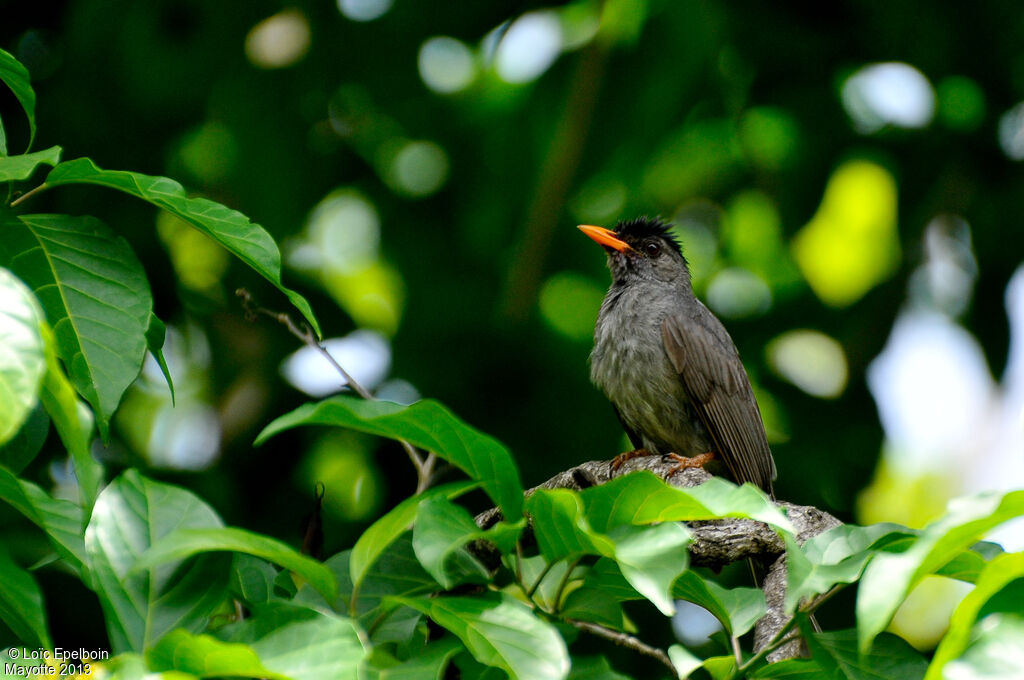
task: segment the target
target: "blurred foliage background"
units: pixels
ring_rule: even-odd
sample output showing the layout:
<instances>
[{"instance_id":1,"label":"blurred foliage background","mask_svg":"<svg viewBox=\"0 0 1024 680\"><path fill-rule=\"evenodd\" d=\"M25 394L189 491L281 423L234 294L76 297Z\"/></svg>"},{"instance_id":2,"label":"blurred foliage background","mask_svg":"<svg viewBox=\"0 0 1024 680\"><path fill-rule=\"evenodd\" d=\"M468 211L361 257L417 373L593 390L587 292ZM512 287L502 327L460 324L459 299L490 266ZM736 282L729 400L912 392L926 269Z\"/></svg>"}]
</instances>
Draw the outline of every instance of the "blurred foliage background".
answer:
<instances>
[{"instance_id":1,"label":"blurred foliage background","mask_svg":"<svg viewBox=\"0 0 1024 680\"><path fill-rule=\"evenodd\" d=\"M1024 278L1012 278L1024 255L1024 50L1024 7L995 1L962 7L923 2L809 5L655 0L579 0L568 3L434 3L393 0L199 1L76 0L1 4L0 44L29 67L38 96L38 149L60 143L67 158L90 156L102 167L171 175L193 192L228 204L265 226L282 245L287 283L309 296L339 361L384 399L435 397L512 448L529 487L582 460L609 458L627 446L609 404L589 383L587 362L594 319L608 279L602 252L574 228L647 214L675 221L700 295L727 323L755 384L779 469L777 496L865 523L891 519L918 527L940 511L949 497L982 489L1024 486ZM130 241L149 271L158 313L171 327L169 358L179 394L175 408L155 366L148 366L121 408L111 446L95 452L111 469L138 464L203 495L228 522L298 543L317 481L326 485L326 554L346 548L376 514L413 491L414 477L400 448L352 434L305 430L253 449L252 438L273 416L339 385L281 326L247 322L233 290L246 285L266 307L287 311L287 301L199 234L131 199L100 190L67 188L33 199L31 210L97 214ZM69 591L64 602L51 603L55 637L99 634L98 608L88 594ZM12 153L28 135L9 91L0 104ZM66 467L37 465L26 474L47 486L74 488ZM20 544L26 553L47 551L39 535ZM1010 529L1002 538L1019 550L1024 540ZM18 532L11 511L3 508L0 522Z\"/></svg>"}]
</instances>

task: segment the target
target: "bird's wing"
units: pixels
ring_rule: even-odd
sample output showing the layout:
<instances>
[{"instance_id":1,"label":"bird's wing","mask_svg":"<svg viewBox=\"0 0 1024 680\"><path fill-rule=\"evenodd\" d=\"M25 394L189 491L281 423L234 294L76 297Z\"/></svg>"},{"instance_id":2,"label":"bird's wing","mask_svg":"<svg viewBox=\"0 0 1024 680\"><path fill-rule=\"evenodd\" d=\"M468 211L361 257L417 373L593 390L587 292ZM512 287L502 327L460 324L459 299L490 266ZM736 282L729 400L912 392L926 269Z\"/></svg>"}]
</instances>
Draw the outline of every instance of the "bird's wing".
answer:
<instances>
[{"instance_id":1,"label":"bird's wing","mask_svg":"<svg viewBox=\"0 0 1024 680\"><path fill-rule=\"evenodd\" d=\"M709 313L686 318L680 315L671 315L662 323L662 336L665 349L695 410L716 446L716 450L737 483L752 482L772 495L772 481L776 475L775 465L767 441L760 413L745 371L733 344L725 330Z\"/></svg>"}]
</instances>

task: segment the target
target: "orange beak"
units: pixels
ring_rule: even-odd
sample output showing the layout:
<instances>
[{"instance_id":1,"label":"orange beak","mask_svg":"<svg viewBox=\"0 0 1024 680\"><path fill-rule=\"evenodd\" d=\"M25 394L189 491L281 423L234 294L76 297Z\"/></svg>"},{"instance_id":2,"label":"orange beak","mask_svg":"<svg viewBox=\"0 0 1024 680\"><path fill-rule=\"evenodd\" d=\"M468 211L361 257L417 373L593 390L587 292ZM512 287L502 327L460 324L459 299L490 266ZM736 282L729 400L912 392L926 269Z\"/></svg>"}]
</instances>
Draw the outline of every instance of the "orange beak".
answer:
<instances>
[{"instance_id":1,"label":"orange beak","mask_svg":"<svg viewBox=\"0 0 1024 680\"><path fill-rule=\"evenodd\" d=\"M625 252L632 250L631 246L619 238L614 231L602 227L586 225L579 225L578 228L585 234L596 242L603 246L612 248L620 252Z\"/></svg>"}]
</instances>

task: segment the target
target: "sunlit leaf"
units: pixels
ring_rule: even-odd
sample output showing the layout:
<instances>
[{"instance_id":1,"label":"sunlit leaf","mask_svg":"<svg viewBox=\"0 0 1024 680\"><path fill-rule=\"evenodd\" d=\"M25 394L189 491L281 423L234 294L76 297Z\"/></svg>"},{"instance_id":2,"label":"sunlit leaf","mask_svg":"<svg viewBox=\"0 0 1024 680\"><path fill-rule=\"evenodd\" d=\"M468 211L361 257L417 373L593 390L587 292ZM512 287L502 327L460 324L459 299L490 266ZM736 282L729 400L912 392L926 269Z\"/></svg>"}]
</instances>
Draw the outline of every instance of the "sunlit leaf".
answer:
<instances>
[{"instance_id":1,"label":"sunlit leaf","mask_svg":"<svg viewBox=\"0 0 1024 680\"><path fill-rule=\"evenodd\" d=\"M224 642L208 635L194 635L184 630L179 629L171 632L145 653L148 669L155 671L182 671L201 678L227 676L238 676L254 678L272 678L280 680L288 680L288 676L275 673L264 667L255 651L244 644Z\"/></svg>"},{"instance_id":2,"label":"sunlit leaf","mask_svg":"<svg viewBox=\"0 0 1024 680\"><path fill-rule=\"evenodd\" d=\"M187 490L146 479L135 470L129 470L108 485L100 495L85 533L85 545L88 563L104 613L109 638L114 651L143 651L175 627L196 633L205 627L210 615L226 596L231 560L227 554L202 555L192 561L178 560L155 567L136 569L137 562L150 546L172 532L188 528L215 528L221 525L220 519L208 505Z\"/></svg>"},{"instance_id":3,"label":"sunlit leaf","mask_svg":"<svg viewBox=\"0 0 1024 680\"><path fill-rule=\"evenodd\" d=\"M973 634L974 640L961 657L949 662L942 677L958 680L1018 680L1024 667L1024 616L1004 612L989 615L975 626Z\"/></svg>"},{"instance_id":4,"label":"sunlit leaf","mask_svg":"<svg viewBox=\"0 0 1024 680\"><path fill-rule=\"evenodd\" d=\"M356 623L344 617L280 603L255 607L251 617L226 629L223 634L231 643L242 643L255 652L263 666L276 674L295 680L323 680L327 678L338 680L357 680L359 668L367 652L363 642L364 634Z\"/></svg>"},{"instance_id":5,"label":"sunlit leaf","mask_svg":"<svg viewBox=\"0 0 1024 680\"><path fill-rule=\"evenodd\" d=\"M220 551L229 551L242 553L268 560L293 572L308 581L331 603L338 597L337 583L329 568L309 557L302 555L288 545L269 537L232 527L198 527L194 528L179 528L153 540L151 545L136 561L132 571L151 569L169 562L179 562L196 554Z\"/></svg>"},{"instance_id":6,"label":"sunlit leaf","mask_svg":"<svg viewBox=\"0 0 1024 680\"><path fill-rule=\"evenodd\" d=\"M62 149L58 145L48 149L28 154L11 156L0 156L0 181L11 181L27 179L41 165L53 166L58 163Z\"/></svg>"},{"instance_id":7,"label":"sunlit leaf","mask_svg":"<svg viewBox=\"0 0 1024 680\"><path fill-rule=\"evenodd\" d=\"M9 554L5 545L0 544L0 620L7 625L24 644L45 649L52 647L46 619L46 613L40 588L30 573L16 564Z\"/></svg>"},{"instance_id":8,"label":"sunlit leaf","mask_svg":"<svg viewBox=\"0 0 1024 680\"><path fill-rule=\"evenodd\" d=\"M979 575L975 588L965 596L951 617L949 629L937 648L925 680L940 680L944 677L943 668L951 661L961 655L971 642L971 632L982 609L991 598L1008 584L1016 580L1024 577L1024 553L1012 553L996 557Z\"/></svg>"},{"instance_id":9,"label":"sunlit leaf","mask_svg":"<svg viewBox=\"0 0 1024 680\"><path fill-rule=\"evenodd\" d=\"M924 577L935 572L974 544L991 529L1008 520L1024 514L1024 491L1011 491L1004 495L985 493L952 501L947 514L924 529L919 537L907 551L899 554L880 554L869 563L860 582L856 607L860 650L867 653L873 639L887 626L896 610L912 588Z\"/></svg>"},{"instance_id":10,"label":"sunlit leaf","mask_svg":"<svg viewBox=\"0 0 1024 680\"><path fill-rule=\"evenodd\" d=\"M172 179L131 172L99 169L89 158L81 158L59 164L47 176L45 186L57 186L71 184L94 184L118 190L145 200L179 217L215 240L282 291L302 314L319 336L319 325L308 302L300 294L285 287L281 281L281 261L279 249L271 236L260 226L241 213L213 201L199 198L187 198L184 188Z\"/></svg>"},{"instance_id":11,"label":"sunlit leaf","mask_svg":"<svg viewBox=\"0 0 1024 680\"><path fill-rule=\"evenodd\" d=\"M568 675L570 665L568 653L564 642L555 628L540 618L524 604L503 593L490 592L474 597L439 597L424 601L401 597L401 602L423 612L435 622L458 636L477 660L481 663L506 670L513 679L534 680L562 679Z\"/></svg>"},{"instance_id":12,"label":"sunlit leaf","mask_svg":"<svg viewBox=\"0 0 1024 680\"><path fill-rule=\"evenodd\" d=\"M732 636L738 637L750 630L765 613L766 607L764 594L760 589L742 587L727 589L713 581L704 579L694 571L686 571L676 580L672 590L672 596L700 605L712 613Z\"/></svg>"},{"instance_id":13,"label":"sunlit leaf","mask_svg":"<svg viewBox=\"0 0 1024 680\"><path fill-rule=\"evenodd\" d=\"M416 446L431 451L464 471L473 479L479 481L488 494L502 509L506 518L514 521L522 514L523 492L518 470L507 449L497 441L463 422L437 401L421 400L409 406L383 401L366 401L353 397L341 395L316 403L306 404L276 419L261 432L256 441L257 445L283 430L305 425L329 425L348 428L381 436L404 439Z\"/></svg>"},{"instance_id":14,"label":"sunlit leaf","mask_svg":"<svg viewBox=\"0 0 1024 680\"><path fill-rule=\"evenodd\" d=\"M483 533L466 510L454 504L440 495L419 502L413 536L413 547L420 564L447 590L458 584L468 582L485 583L488 573L487 569L462 547Z\"/></svg>"},{"instance_id":15,"label":"sunlit leaf","mask_svg":"<svg viewBox=\"0 0 1024 680\"><path fill-rule=\"evenodd\" d=\"M127 242L96 218L59 215L23 215L6 221L0 256L35 292L54 330L59 354L77 390L94 407L102 435L108 437L108 423L124 392L140 371L146 348L146 333L152 311L152 298L144 269Z\"/></svg>"},{"instance_id":16,"label":"sunlit leaf","mask_svg":"<svg viewBox=\"0 0 1024 680\"><path fill-rule=\"evenodd\" d=\"M28 70L9 53L0 48L0 78L12 91L24 110L29 122L30 137L27 148L31 148L36 133L35 110L35 94L30 83L30 76Z\"/></svg>"},{"instance_id":17,"label":"sunlit leaf","mask_svg":"<svg viewBox=\"0 0 1024 680\"><path fill-rule=\"evenodd\" d=\"M45 370L45 352L41 327L44 321L42 312L31 290L7 269L0 268L0 445L6 443L16 435L37 403L40 387Z\"/></svg>"}]
</instances>

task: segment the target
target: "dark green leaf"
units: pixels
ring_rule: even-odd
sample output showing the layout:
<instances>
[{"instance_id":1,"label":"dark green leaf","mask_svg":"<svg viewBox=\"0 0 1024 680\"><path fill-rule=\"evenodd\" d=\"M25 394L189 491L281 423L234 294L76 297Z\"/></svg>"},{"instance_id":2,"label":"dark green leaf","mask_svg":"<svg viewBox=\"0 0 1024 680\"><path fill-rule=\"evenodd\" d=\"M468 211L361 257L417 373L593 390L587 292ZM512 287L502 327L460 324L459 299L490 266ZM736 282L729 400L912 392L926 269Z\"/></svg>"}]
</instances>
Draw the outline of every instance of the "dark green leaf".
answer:
<instances>
[{"instance_id":1,"label":"dark green leaf","mask_svg":"<svg viewBox=\"0 0 1024 680\"><path fill-rule=\"evenodd\" d=\"M578 493L565 489L541 489L532 494L526 504L526 510L534 519L534 533L541 552L549 562L567 559L573 559L586 554L611 555L615 548L609 538L592 530L584 515L583 503Z\"/></svg>"},{"instance_id":2,"label":"dark green leaf","mask_svg":"<svg viewBox=\"0 0 1024 680\"><path fill-rule=\"evenodd\" d=\"M368 569L388 546L409 529L416 517L418 505L422 500L438 496L453 499L466 492L477 487L478 483L468 482L459 482L436 487L418 495L406 499L374 523L360 536L352 550L349 562L351 579L356 589L360 587L362 580Z\"/></svg>"},{"instance_id":3,"label":"dark green leaf","mask_svg":"<svg viewBox=\"0 0 1024 680\"><path fill-rule=\"evenodd\" d=\"M45 150L27 154L10 156L0 156L0 181L8 181L23 180L29 178L36 169L41 165L55 166L59 161L62 149L58 145Z\"/></svg>"},{"instance_id":4,"label":"dark green leaf","mask_svg":"<svg viewBox=\"0 0 1024 680\"><path fill-rule=\"evenodd\" d=\"M374 680L441 680L451 658L463 648L458 639L449 636L429 644L406 661L385 667L370 667L370 678Z\"/></svg>"},{"instance_id":5,"label":"dark green leaf","mask_svg":"<svg viewBox=\"0 0 1024 680\"><path fill-rule=\"evenodd\" d=\"M490 592L476 597L441 597L428 600L401 598L402 602L423 612L438 624L454 633L480 663L506 670L513 679L530 680L563 679L569 674L569 658L565 643L554 627L544 621L525 605L504 593Z\"/></svg>"},{"instance_id":6,"label":"dark green leaf","mask_svg":"<svg viewBox=\"0 0 1024 680\"><path fill-rule=\"evenodd\" d=\"M6 468L0 466L0 498L6 501L29 520L44 531L59 554L75 572L82 576L88 586L88 580L84 574L85 548L82 533L82 512L80 507L68 501L53 498L36 485L18 478Z\"/></svg>"},{"instance_id":7,"label":"dark green leaf","mask_svg":"<svg viewBox=\"0 0 1024 680\"><path fill-rule=\"evenodd\" d=\"M758 588L740 588L727 589L712 581L706 580L693 571L687 571L676 580L672 590L673 596L700 605L712 613L732 636L741 636L751 629L764 614L766 610L764 593Z\"/></svg>"},{"instance_id":8,"label":"dark green leaf","mask_svg":"<svg viewBox=\"0 0 1024 680\"><path fill-rule=\"evenodd\" d=\"M302 425L328 425L347 428L382 436L407 440L414 445L433 452L464 471L473 479L479 481L495 503L501 507L506 518L513 522L522 514L523 492L518 471L508 451L503 445L460 420L445 407L434 400L423 400L408 406L382 401L371 402L348 396L341 395L313 404L307 404L275 420L261 432L256 441L257 445L281 431Z\"/></svg>"},{"instance_id":9,"label":"dark green leaf","mask_svg":"<svg viewBox=\"0 0 1024 680\"><path fill-rule=\"evenodd\" d=\"M37 456L45 441L50 428L50 420L41 404L37 404L31 411L16 435L0 448L0 465L4 465L14 473L19 473Z\"/></svg>"},{"instance_id":10,"label":"dark green leaf","mask_svg":"<svg viewBox=\"0 0 1024 680\"><path fill-rule=\"evenodd\" d=\"M881 553L868 564L859 586L856 607L860 650L867 653L873 639L889 624L895 611L913 587L923 578L944 566L965 550L969 549L991 529L1008 520L1024 514L1024 490L1004 494L986 493L953 501L946 515L926 527L908 550L899 554Z\"/></svg>"},{"instance_id":11,"label":"dark green leaf","mask_svg":"<svg viewBox=\"0 0 1024 680\"><path fill-rule=\"evenodd\" d=\"M16 564L7 551L6 547L0 542L0 618L18 637L24 645L46 649L52 648L41 590L30 573Z\"/></svg>"},{"instance_id":12,"label":"dark green leaf","mask_svg":"<svg viewBox=\"0 0 1024 680\"><path fill-rule=\"evenodd\" d=\"M115 652L146 649L175 627L196 633L204 628L211 613L225 599L230 571L230 556L221 554L202 555L194 560L179 560L156 567L136 569L137 562L149 547L172 532L188 528L217 528L221 520L210 507L188 491L144 478L137 471L129 470L108 485L100 495L85 533L85 544L89 567L105 616L110 641Z\"/></svg>"},{"instance_id":13,"label":"dark green leaf","mask_svg":"<svg viewBox=\"0 0 1024 680\"><path fill-rule=\"evenodd\" d=\"M21 105L28 119L30 132L30 137L27 148L31 148L36 133L35 110L35 94L30 83L30 76L26 68L9 53L0 48L0 79L11 89Z\"/></svg>"},{"instance_id":14,"label":"dark green leaf","mask_svg":"<svg viewBox=\"0 0 1024 680\"><path fill-rule=\"evenodd\" d=\"M857 631L851 629L843 631L812 634L806 637L812 656L828 677L838 680L888 680L893 677L902 680L923 679L927 665L926 660L905 641L895 635L885 634L879 636L869 654L861 655L858 651Z\"/></svg>"},{"instance_id":15,"label":"dark green leaf","mask_svg":"<svg viewBox=\"0 0 1024 680\"><path fill-rule=\"evenodd\" d=\"M749 676L753 679L796 680L818 680L825 677L821 668L813 659L789 659L761 667Z\"/></svg>"},{"instance_id":16,"label":"dark green leaf","mask_svg":"<svg viewBox=\"0 0 1024 680\"><path fill-rule=\"evenodd\" d=\"M296 680L357 680L359 667L367 654L362 641L364 635L356 623L349 619L318 611L279 603L254 607L253 615L239 624L234 624L223 631L230 642L245 644L256 653L263 666L275 673Z\"/></svg>"},{"instance_id":17,"label":"dark green leaf","mask_svg":"<svg viewBox=\"0 0 1024 680\"><path fill-rule=\"evenodd\" d=\"M309 557L302 555L286 544L266 536L231 527L201 527L195 528L180 528L163 535L157 540L153 540L151 545L136 561L133 571L150 569L169 562L179 562L196 554L220 551L229 551L242 553L265 559L293 572L306 580L330 602L334 602L338 595L337 583L329 568Z\"/></svg>"},{"instance_id":18,"label":"dark green leaf","mask_svg":"<svg viewBox=\"0 0 1024 680\"><path fill-rule=\"evenodd\" d=\"M38 401L40 386L46 369L45 350L42 327L45 322L39 305L32 291L10 271L0 268L0 294L4 303L0 313L0 445L12 439L21 428Z\"/></svg>"},{"instance_id":19,"label":"dark green leaf","mask_svg":"<svg viewBox=\"0 0 1024 680\"><path fill-rule=\"evenodd\" d=\"M150 320L146 333L147 348L157 362L168 385L172 399L172 407L175 403L175 395L173 381L163 353L163 348L166 335L166 326L155 314L151 314Z\"/></svg>"},{"instance_id":20,"label":"dark green leaf","mask_svg":"<svg viewBox=\"0 0 1024 680\"><path fill-rule=\"evenodd\" d=\"M128 243L95 218L58 215L23 215L4 224L5 238L0 246L0 256L36 293L57 337L57 350L77 389L96 410L101 434L108 437L108 423L124 392L140 371L146 348L146 334L152 311L152 298L144 270Z\"/></svg>"},{"instance_id":21,"label":"dark green leaf","mask_svg":"<svg viewBox=\"0 0 1024 680\"><path fill-rule=\"evenodd\" d=\"M270 601L273 594L274 582L278 574L274 567L265 560L245 554L237 554L234 560L231 579L231 590L248 604L264 604Z\"/></svg>"},{"instance_id":22,"label":"dark green leaf","mask_svg":"<svg viewBox=\"0 0 1024 680\"><path fill-rule=\"evenodd\" d=\"M610 665L607 659L603 657L587 657L577 656L572 659L572 667L567 680L630 680L629 676L616 672Z\"/></svg>"},{"instance_id":23,"label":"dark green leaf","mask_svg":"<svg viewBox=\"0 0 1024 680\"><path fill-rule=\"evenodd\" d=\"M575 588L566 596L561 611L562 616L568 619L587 621L601 625L616 630L624 630L626 626L625 614L619 600L613 597L609 597L605 592L599 589L584 585ZM630 588L636 598L642 597Z\"/></svg>"},{"instance_id":24,"label":"dark green leaf","mask_svg":"<svg viewBox=\"0 0 1024 680\"><path fill-rule=\"evenodd\" d=\"M387 612L395 606L387 599L393 596L414 596L438 591L442 588L422 567L416 557L412 545L411 532L407 532L392 543L369 568L357 593L354 605L349 610L357 615L362 624L373 631ZM339 576L348 574L348 553L342 553L329 559L326 564ZM344 589L339 578L339 585Z\"/></svg>"},{"instance_id":25,"label":"dark green leaf","mask_svg":"<svg viewBox=\"0 0 1024 680\"><path fill-rule=\"evenodd\" d=\"M963 598L951 617L949 629L937 648L927 674L927 680L939 680L943 677L943 668L951 661L959 657L967 648L970 643L971 633L985 604L1011 582L1024 577L1024 553L1010 553L997 557L982 571L977 580L976 587Z\"/></svg>"},{"instance_id":26,"label":"dark green leaf","mask_svg":"<svg viewBox=\"0 0 1024 680\"><path fill-rule=\"evenodd\" d=\"M131 172L99 169L89 158L81 158L59 164L51 171L45 183L48 187L72 184L94 184L118 190L140 198L179 217L219 243L283 292L311 325L315 332L320 335L319 325L308 302L300 294L285 287L281 281L281 261L279 249L270 234L243 214L213 201L199 198L187 198L184 188L172 179Z\"/></svg>"},{"instance_id":27,"label":"dark green leaf","mask_svg":"<svg viewBox=\"0 0 1024 680\"><path fill-rule=\"evenodd\" d=\"M275 673L264 667L255 651L244 644L224 642L208 635L194 635L184 630L179 629L170 632L145 654L149 669L157 672L170 671L185 672L201 678L226 676L237 676L253 678L270 678L289 680L287 676Z\"/></svg>"},{"instance_id":28,"label":"dark green leaf","mask_svg":"<svg viewBox=\"0 0 1024 680\"><path fill-rule=\"evenodd\" d=\"M487 581L488 570L464 549L465 545L483 533L466 510L452 503L441 495L422 500L419 504L413 535L413 547L417 558L430 575L448 590L461 583L482 583Z\"/></svg>"}]
</instances>

